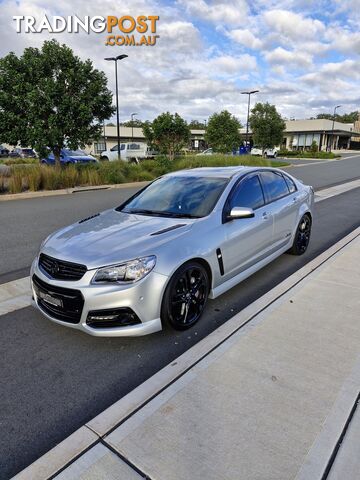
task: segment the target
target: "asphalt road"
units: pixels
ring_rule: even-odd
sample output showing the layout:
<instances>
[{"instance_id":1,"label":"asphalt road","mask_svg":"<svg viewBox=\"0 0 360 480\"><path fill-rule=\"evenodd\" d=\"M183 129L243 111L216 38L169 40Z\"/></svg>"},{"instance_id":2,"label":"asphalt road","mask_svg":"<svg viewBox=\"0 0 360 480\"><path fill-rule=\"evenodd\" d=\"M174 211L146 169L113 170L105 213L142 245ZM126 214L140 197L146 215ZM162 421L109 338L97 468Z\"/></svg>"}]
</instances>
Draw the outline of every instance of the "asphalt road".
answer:
<instances>
[{"instance_id":1,"label":"asphalt road","mask_svg":"<svg viewBox=\"0 0 360 480\"><path fill-rule=\"evenodd\" d=\"M119 189L76 193L68 195L0 202L0 284L27 275L32 261L36 254L43 239L53 231L95 213L118 205L136 191L136 187ZM360 153L358 154L347 154L351 158L344 160L315 162L307 160L300 160L305 166L299 165L299 161L293 160L294 165L286 168L290 173L317 189L360 178Z\"/></svg>"},{"instance_id":2,"label":"asphalt road","mask_svg":"<svg viewBox=\"0 0 360 480\"><path fill-rule=\"evenodd\" d=\"M308 252L302 257L283 256L241 284L214 301L210 301L201 322L192 330L180 333L167 329L151 336L139 338L96 338L51 323L30 307L0 317L2 332L0 340L0 432L0 478L6 480L32 462L82 425L169 363L236 313L251 303L359 225L360 188L316 204L312 241ZM93 212L119 203L130 191L113 190L5 203L0 204L0 225L10 225L6 230L1 227L1 260L9 261L8 266L16 266L15 275L23 276L21 269L28 265L42 238L55 228ZM348 161L322 164L320 171L311 182L316 188L328 186L322 179L331 177L330 184L339 183L339 178L349 180L360 177L360 163L347 165ZM294 167L290 170L301 179L312 174L308 171L318 166L310 166L306 167ZM336 176L330 175L324 165L342 165ZM24 252L17 252L22 247Z\"/></svg>"}]
</instances>

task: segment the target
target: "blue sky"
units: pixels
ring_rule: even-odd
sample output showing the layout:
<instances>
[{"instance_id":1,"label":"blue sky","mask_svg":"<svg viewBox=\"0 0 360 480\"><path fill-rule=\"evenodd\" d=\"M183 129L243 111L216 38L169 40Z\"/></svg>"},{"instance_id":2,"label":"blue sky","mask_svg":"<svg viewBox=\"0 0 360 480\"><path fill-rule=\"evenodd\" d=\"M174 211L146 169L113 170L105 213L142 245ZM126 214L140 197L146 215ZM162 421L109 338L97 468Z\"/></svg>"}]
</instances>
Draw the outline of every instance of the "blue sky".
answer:
<instances>
[{"instance_id":1,"label":"blue sky","mask_svg":"<svg viewBox=\"0 0 360 480\"><path fill-rule=\"evenodd\" d=\"M332 111L334 105L342 104L339 113L357 110L360 106L360 32L358 27L360 18L360 0L332 0L328 1L292 0L178 0L174 2L162 0L119 0L116 4L111 0L96 1L48 0L3 0L0 4L0 56L13 50L20 54L26 46L41 46L44 39L55 38L71 46L77 54L84 58L91 58L96 66L108 74L110 88L114 88L113 67L102 59L110 54L128 53L129 58L122 62L120 70L121 120L128 119L131 112L136 111L142 119L150 119L165 110L179 113L189 120L206 118L212 113L226 108L244 122L246 114L246 99L240 92L248 88L261 90L254 101L268 101L276 106L285 118L308 118L319 113ZM104 34L17 34L12 15L33 15L40 20L45 14L49 17L56 14L63 15L159 15L158 32L160 39L155 47L106 47Z\"/></svg>"}]
</instances>

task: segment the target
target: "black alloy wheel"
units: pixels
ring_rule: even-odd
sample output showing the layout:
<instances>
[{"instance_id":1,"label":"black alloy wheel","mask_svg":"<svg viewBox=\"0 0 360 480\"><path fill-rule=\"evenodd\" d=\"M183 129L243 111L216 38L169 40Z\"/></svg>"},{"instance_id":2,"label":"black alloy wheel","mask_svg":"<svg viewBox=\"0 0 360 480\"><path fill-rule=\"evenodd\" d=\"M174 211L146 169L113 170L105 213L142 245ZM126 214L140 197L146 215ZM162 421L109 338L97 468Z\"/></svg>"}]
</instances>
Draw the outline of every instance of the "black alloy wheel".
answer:
<instances>
[{"instance_id":1,"label":"black alloy wheel","mask_svg":"<svg viewBox=\"0 0 360 480\"><path fill-rule=\"evenodd\" d=\"M293 245L289 252L294 255L301 255L305 253L308 247L310 239L311 233L311 219L309 215L305 214L301 219L298 226L297 230L295 234Z\"/></svg>"},{"instance_id":2,"label":"black alloy wheel","mask_svg":"<svg viewBox=\"0 0 360 480\"><path fill-rule=\"evenodd\" d=\"M203 312L208 296L210 284L208 274L206 270L200 263L194 262L188 262L180 267L174 274L169 283L166 289L162 303L161 316L162 320L168 323L177 330L185 330L193 326L199 319Z\"/></svg>"}]
</instances>

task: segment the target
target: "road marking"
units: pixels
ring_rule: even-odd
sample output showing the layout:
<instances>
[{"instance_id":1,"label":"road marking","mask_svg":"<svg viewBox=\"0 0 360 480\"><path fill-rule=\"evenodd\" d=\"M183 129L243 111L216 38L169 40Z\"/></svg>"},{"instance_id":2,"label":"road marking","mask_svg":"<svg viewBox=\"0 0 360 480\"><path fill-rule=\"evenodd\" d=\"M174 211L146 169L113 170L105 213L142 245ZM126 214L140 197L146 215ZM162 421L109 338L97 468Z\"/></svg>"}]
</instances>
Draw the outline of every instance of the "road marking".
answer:
<instances>
[{"instance_id":1,"label":"road marking","mask_svg":"<svg viewBox=\"0 0 360 480\"><path fill-rule=\"evenodd\" d=\"M338 185L336 185L332 187L321 190L317 190L315 193L315 202L319 202L332 197L360 187L360 179Z\"/></svg>"},{"instance_id":2,"label":"road marking","mask_svg":"<svg viewBox=\"0 0 360 480\"><path fill-rule=\"evenodd\" d=\"M0 316L31 305L30 277L26 277L6 283L0 285ZM349 182L321 190L315 191L315 203L320 202L327 199L360 187L360 179Z\"/></svg>"}]
</instances>

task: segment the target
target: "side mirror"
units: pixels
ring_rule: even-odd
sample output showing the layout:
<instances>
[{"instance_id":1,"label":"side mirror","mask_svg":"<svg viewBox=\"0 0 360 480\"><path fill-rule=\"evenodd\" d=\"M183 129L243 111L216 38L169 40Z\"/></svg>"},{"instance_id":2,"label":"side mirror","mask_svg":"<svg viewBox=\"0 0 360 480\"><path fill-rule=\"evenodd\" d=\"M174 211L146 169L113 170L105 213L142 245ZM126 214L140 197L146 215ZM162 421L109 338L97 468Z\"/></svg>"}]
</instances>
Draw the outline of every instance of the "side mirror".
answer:
<instances>
[{"instance_id":1,"label":"side mirror","mask_svg":"<svg viewBox=\"0 0 360 480\"><path fill-rule=\"evenodd\" d=\"M255 214L252 208L248 207L233 207L228 215L228 220L240 219L243 218L252 218L256 215Z\"/></svg>"}]
</instances>

